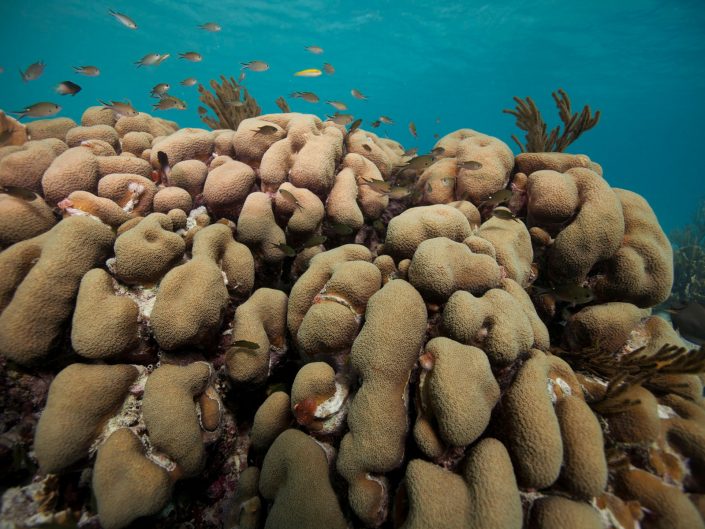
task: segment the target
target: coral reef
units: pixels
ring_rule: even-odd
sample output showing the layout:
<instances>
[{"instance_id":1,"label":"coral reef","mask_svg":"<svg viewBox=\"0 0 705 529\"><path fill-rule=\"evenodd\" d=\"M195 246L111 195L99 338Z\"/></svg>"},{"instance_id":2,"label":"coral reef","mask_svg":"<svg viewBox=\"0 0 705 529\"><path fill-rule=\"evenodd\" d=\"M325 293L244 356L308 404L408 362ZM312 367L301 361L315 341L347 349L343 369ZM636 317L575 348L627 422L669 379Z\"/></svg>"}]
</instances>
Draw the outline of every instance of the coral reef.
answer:
<instances>
[{"instance_id":1,"label":"coral reef","mask_svg":"<svg viewBox=\"0 0 705 529\"><path fill-rule=\"evenodd\" d=\"M221 74L221 84L216 80L211 80L210 84L213 94L201 84L198 85L199 96L202 103L210 108L215 115L216 119L206 115L201 116L202 121L212 129L227 129L236 130L242 120L260 115L261 109L254 98L249 94L248 90L231 77L228 79Z\"/></svg>"},{"instance_id":2,"label":"coral reef","mask_svg":"<svg viewBox=\"0 0 705 529\"><path fill-rule=\"evenodd\" d=\"M579 114L572 111L570 98L564 90L559 88L552 96L556 104L563 127L563 132L558 125L547 134L547 125L534 101L529 96L524 100L518 97L513 97L516 104L515 109L506 109L502 112L515 116L517 127L526 132L526 136L524 145L514 134L512 138L519 147L521 152L564 152L566 148L588 130L592 129L599 122L600 114L599 110L593 115L589 106L585 106Z\"/></svg>"},{"instance_id":3,"label":"coral reef","mask_svg":"<svg viewBox=\"0 0 705 529\"><path fill-rule=\"evenodd\" d=\"M705 200L701 200L691 223L680 229L673 231L669 237L673 245L674 277L673 287L671 292L670 301L675 303L687 300L705 304Z\"/></svg>"},{"instance_id":4,"label":"coral reef","mask_svg":"<svg viewBox=\"0 0 705 529\"><path fill-rule=\"evenodd\" d=\"M5 489L0 516L8 527L38 526L256 528L551 528L704 527L705 468L704 349L691 349L668 322L650 311L668 298L674 279L671 248L648 203L633 192L610 188L599 165L580 153L528 152L514 156L503 141L467 128L440 137L432 155L413 159L394 141L300 113L250 115L257 103L247 103L210 124L219 130L187 128L141 113L127 118L89 107L78 125L56 120L33 121L28 140L0 149L0 415L0 478ZM587 110L573 115L566 95L556 95L567 130L530 136L528 147L541 140L561 150L598 120ZM223 110L240 86L224 79L209 100Z\"/></svg>"}]
</instances>

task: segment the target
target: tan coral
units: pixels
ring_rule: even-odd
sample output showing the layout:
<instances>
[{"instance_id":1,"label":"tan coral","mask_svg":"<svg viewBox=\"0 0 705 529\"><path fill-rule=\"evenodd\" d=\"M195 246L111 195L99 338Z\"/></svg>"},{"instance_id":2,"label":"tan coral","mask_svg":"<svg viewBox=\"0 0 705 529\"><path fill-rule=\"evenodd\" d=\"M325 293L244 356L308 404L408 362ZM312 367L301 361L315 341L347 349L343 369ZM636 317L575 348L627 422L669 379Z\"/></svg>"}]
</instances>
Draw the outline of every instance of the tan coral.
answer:
<instances>
[{"instance_id":1,"label":"tan coral","mask_svg":"<svg viewBox=\"0 0 705 529\"><path fill-rule=\"evenodd\" d=\"M487 255L473 253L465 244L453 241L445 237L438 237L431 239L427 239L419 244L414 254L408 272L409 281L424 297L427 301L444 302L456 291L463 290L476 294L482 294L491 288L499 286L501 278L501 271L495 260Z\"/></svg>"},{"instance_id":2,"label":"tan coral","mask_svg":"<svg viewBox=\"0 0 705 529\"><path fill-rule=\"evenodd\" d=\"M470 527L482 527L486 529L520 529L522 525L522 506L519 491L509 455L504 445L495 438L484 438L471 448L468 453L463 474L468 485L470 502L472 508L469 517Z\"/></svg>"},{"instance_id":3,"label":"tan coral","mask_svg":"<svg viewBox=\"0 0 705 529\"><path fill-rule=\"evenodd\" d=\"M529 175L535 171L544 170L550 170L562 173L573 168L587 168L592 170L601 176L603 175L601 166L593 161L585 154L571 154L559 152L522 152L515 157L515 171Z\"/></svg>"},{"instance_id":4,"label":"tan coral","mask_svg":"<svg viewBox=\"0 0 705 529\"><path fill-rule=\"evenodd\" d=\"M308 189L319 196L328 193L334 182L335 170L342 154L342 134L338 129L322 126L320 119L311 115L286 114L259 116L249 128L269 124L275 117L289 116L286 126L286 137L270 146L261 158L260 173L263 191L274 192L284 181L289 181L296 187ZM240 156L239 146L241 130L248 120L242 121L234 138L236 153ZM279 135L278 131L268 137ZM260 134L251 131L251 135Z\"/></svg>"},{"instance_id":5,"label":"tan coral","mask_svg":"<svg viewBox=\"0 0 705 529\"><path fill-rule=\"evenodd\" d=\"M96 125L89 127L80 126L69 129L66 135L66 142L69 147L78 147L83 141L92 140L99 140L104 141L111 145L115 152L120 152L120 143L118 134L113 127L106 125Z\"/></svg>"},{"instance_id":6,"label":"tan coral","mask_svg":"<svg viewBox=\"0 0 705 529\"><path fill-rule=\"evenodd\" d=\"M113 366L73 364L60 372L54 380L50 388L47 403L38 423L34 446L36 457L43 472L54 473L62 471L86 456L91 445L98 436L104 424L121 406L131 385L138 375L138 371L134 366L122 365Z\"/></svg>"},{"instance_id":7,"label":"tan coral","mask_svg":"<svg viewBox=\"0 0 705 529\"><path fill-rule=\"evenodd\" d=\"M256 254L262 258L265 263L276 263L282 261L286 255L277 245L286 244L286 240L284 232L277 224L273 214L271 198L266 193L257 192L248 194L238 219L237 228L237 236L238 240L254 250Z\"/></svg>"},{"instance_id":8,"label":"tan coral","mask_svg":"<svg viewBox=\"0 0 705 529\"><path fill-rule=\"evenodd\" d=\"M232 138L233 148L238 159L254 167L259 167L263 156L268 150L274 144L285 137L286 133L281 125L264 120L264 116L252 118L246 118L239 123L238 128ZM276 131L266 134L258 133L259 128L264 126L274 126Z\"/></svg>"},{"instance_id":9,"label":"tan coral","mask_svg":"<svg viewBox=\"0 0 705 529\"><path fill-rule=\"evenodd\" d=\"M430 367L422 372L420 382L421 414L417 419L417 427L420 420L435 424L441 439L448 446L464 447L475 441L485 430L489 423L493 407L499 399L500 389L493 376L487 356L479 349L464 345L444 337L437 337L429 341L425 346L424 360Z\"/></svg>"},{"instance_id":10,"label":"tan coral","mask_svg":"<svg viewBox=\"0 0 705 529\"><path fill-rule=\"evenodd\" d=\"M437 237L445 237L459 243L472 234L472 229L468 220L458 209L445 205L432 205L410 208L392 219L388 224L384 252L394 257L396 261L406 258L412 258L417 247L425 240Z\"/></svg>"},{"instance_id":11,"label":"tan coral","mask_svg":"<svg viewBox=\"0 0 705 529\"><path fill-rule=\"evenodd\" d=\"M152 181L145 177L134 174L110 174L101 178L98 182L97 192L98 196L110 199L117 203L125 211L134 215L145 215L151 212L154 197L157 192L157 187Z\"/></svg>"},{"instance_id":12,"label":"tan coral","mask_svg":"<svg viewBox=\"0 0 705 529\"><path fill-rule=\"evenodd\" d=\"M291 425L293 418L290 409L290 402L289 395L282 391L276 391L267 397L257 410L254 417L251 435L252 444L255 449L261 451L266 451L280 434L286 430Z\"/></svg>"},{"instance_id":13,"label":"tan coral","mask_svg":"<svg viewBox=\"0 0 705 529\"><path fill-rule=\"evenodd\" d=\"M36 236L51 229L57 222L52 210L39 195L32 200L27 200L0 192L0 248L4 248L16 243Z\"/></svg>"},{"instance_id":14,"label":"tan coral","mask_svg":"<svg viewBox=\"0 0 705 529\"><path fill-rule=\"evenodd\" d=\"M46 200L50 205L55 205L67 197L71 192L80 190L85 191L96 192L99 178L97 157L85 149L78 147L67 150L57 157L47 169L42 178L42 188Z\"/></svg>"},{"instance_id":15,"label":"tan coral","mask_svg":"<svg viewBox=\"0 0 705 529\"><path fill-rule=\"evenodd\" d=\"M140 517L156 514L167 504L171 495L172 483L167 472L161 467L144 456L144 447L138 437L130 429L122 428L113 433L99 448L93 472L92 486L95 496L101 525L106 529L120 529L127 526L134 520Z\"/></svg>"},{"instance_id":16,"label":"tan coral","mask_svg":"<svg viewBox=\"0 0 705 529\"><path fill-rule=\"evenodd\" d=\"M530 235L524 223L504 220L496 217L492 217L481 225L476 235L490 241L494 247L497 263L503 267L507 277L513 279L523 287L527 287L530 283L532 271L533 253Z\"/></svg>"},{"instance_id":17,"label":"tan coral","mask_svg":"<svg viewBox=\"0 0 705 529\"><path fill-rule=\"evenodd\" d=\"M215 340L224 316L229 297L226 280L234 294L247 297L254 283L254 262L248 249L233 240L230 228L221 224L214 224L199 231L194 238L191 261L170 270L162 280L151 315L151 323L155 338L163 349L172 350L187 346L205 347ZM189 284L192 288L184 289L183 284Z\"/></svg>"},{"instance_id":18,"label":"tan coral","mask_svg":"<svg viewBox=\"0 0 705 529\"><path fill-rule=\"evenodd\" d=\"M191 477L201 472L205 463L206 454L201 434L201 430L194 398L205 391L212 370L206 362L197 362L186 366L162 365L149 376L145 385L142 409L145 424L149 432L150 440L153 446L167 454L177 465L176 476Z\"/></svg>"},{"instance_id":19,"label":"tan coral","mask_svg":"<svg viewBox=\"0 0 705 529\"><path fill-rule=\"evenodd\" d=\"M597 510L588 504L571 500L560 496L547 496L539 498L532 504L528 529L561 529L568 527L575 529L600 529L604 527L600 515Z\"/></svg>"},{"instance_id":20,"label":"tan coral","mask_svg":"<svg viewBox=\"0 0 705 529\"><path fill-rule=\"evenodd\" d=\"M336 468L350 485L348 496L351 508L367 526L378 526L386 518L387 504L387 486L383 474L396 468L402 464L408 426L405 402L409 378L425 336L427 316L423 299L410 284L402 280L393 280L371 297L367 306L365 323L353 345L351 353L351 367L361 376L362 384L351 402L348 418L349 431L341 442ZM373 452L366 448L373 444L377 447Z\"/></svg>"},{"instance_id":21,"label":"tan coral","mask_svg":"<svg viewBox=\"0 0 705 529\"><path fill-rule=\"evenodd\" d=\"M46 357L61 338L64 326L71 314L82 275L103 261L112 245L114 237L110 228L102 223L86 217L76 217L61 221L51 230L34 238L18 243L0 254L0 277L4 278L0 284L0 307L4 310L0 316L0 352L9 358L24 365L33 363Z\"/></svg>"},{"instance_id":22,"label":"tan coral","mask_svg":"<svg viewBox=\"0 0 705 529\"><path fill-rule=\"evenodd\" d=\"M133 156L119 155L121 156L98 156L97 161L98 161L99 175L102 177L113 174L132 174L141 176L146 178L150 178L152 174L152 169L149 162Z\"/></svg>"},{"instance_id":23,"label":"tan coral","mask_svg":"<svg viewBox=\"0 0 705 529\"><path fill-rule=\"evenodd\" d=\"M529 358L522 366L512 384L502 397L504 441L511 456L518 482L522 487L539 489L547 487L554 483L558 477L563 459L563 445L559 426L550 397L546 391L548 378L548 365L545 355L540 351L532 350Z\"/></svg>"},{"instance_id":24,"label":"tan coral","mask_svg":"<svg viewBox=\"0 0 705 529\"><path fill-rule=\"evenodd\" d=\"M251 167L239 161L230 161L210 171L202 186L203 198L207 207L217 215L236 220L245 200L253 187L256 178L255 173ZM196 190L198 178L188 177L192 192Z\"/></svg>"},{"instance_id":25,"label":"tan coral","mask_svg":"<svg viewBox=\"0 0 705 529\"><path fill-rule=\"evenodd\" d=\"M580 284L596 263L612 257L621 244L624 233L624 218L618 197L603 178L593 171L583 168L574 168L562 173L545 170L529 174L527 211L529 224L545 228L553 235L556 226L561 226L552 245L547 250L547 275L556 284ZM566 200L566 193L572 198Z\"/></svg>"},{"instance_id":26,"label":"tan coral","mask_svg":"<svg viewBox=\"0 0 705 529\"><path fill-rule=\"evenodd\" d=\"M83 113L81 119L81 126L88 127L101 124L113 127L116 122L116 118L115 113L103 106L93 106L87 108Z\"/></svg>"},{"instance_id":27,"label":"tan coral","mask_svg":"<svg viewBox=\"0 0 705 529\"><path fill-rule=\"evenodd\" d=\"M273 502L266 521L265 529L283 529L293 527L313 529L346 529L347 525L330 482L328 463L324 450L311 438L304 433L297 430L289 429L280 434L269 449L263 463L259 483L259 490L265 498Z\"/></svg>"},{"instance_id":28,"label":"tan coral","mask_svg":"<svg viewBox=\"0 0 705 529\"><path fill-rule=\"evenodd\" d=\"M113 359L118 358L136 348L138 344L138 326L139 308L129 297L116 295L112 277L102 269L96 268L86 273L81 281L72 322L71 343L76 352L84 357L94 359Z\"/></svg>"},{"instance_id":29,"label":"tan coral","mask_svg":"<svg viewBox=\"0 0 705 529\"><path fill-rule=\"evenodd\" d=\"M142 220L137 226L122 234L116 239L114 247L115 253L114 274L122 283L130 284L151 285L155 283L171 268L181 260L185 250L185 243L182 237L174 233L171 221L164 213L153 213Z\"/></svg>"},{"instance_id":30,"label":"tan coral","mask_svg":"<svg viewBox=\"0 0 705 529\"><path fill-rule=\"evenodd\" d=\"M139 132L135 131L126 133L121 139L121 148L122 152L129 152L140 157L144 150L150 149L153 138L153 136L147 132Z\"/></svg>"},{"instance_id":31,"label":"tan coral","mask_svg":"<svg viewBox=\"0 0 705 529\"><path fill-rule=\"evenodd\" d=\"M621 245L614 255L604 263L604 273L599 276L593 286L596 296L602 300L616 300L629 302L641 307L652 307L666 300L670 293L673 282L673 252L670 242L661 228L653 211L645 200L639 195L627 190L613 189L621 203L625 224L625 233Z\"/></svg>"},{"instance_id":32,"label":"tan coral","mask_svg":"<svg viewBox=\"0 0 705 529\"><path fill-rule=\"evenodd\" d=\"M4 112L0 109L0 133L3 133L7 131L12 131L9 137L4 141L2 146L20 146L29 140L28 135L27 126L21 123Z\"/></svg>"},{"instance_id":33,"label":"tan coral","mask_svg":"<svg viewBox=\"0 0 705 529\"><path fill-rule=\"evenodd\" d=\"M26 133L30 140L40 140L50 138L55 138L66 142L67 135L70 130L77 126L76 122L69 118L65 117L57 117L59 118L36 120L27 124L26 129Z\"/></svg>"},{"instance_id":34,"label":"tan coral","mask_svg":"<svg viewBox=\"0 0 705 529\"><path fill-rule=\"evenodd\" d=\"M229 375L234 380L241 383L258 384L265 382L270 373L272 366L276 364L286 350L286 342L285 338L287 297L282 291L266 288L260 288L255 291L246 302L242 304L236 309L232 335L234 342L241 340L249 341L258 344L259 348L255 351L241 347L233 346L227 351L225 360Z\"/></svg>"},{"instance_id":35,"label":"tan coral","mask_svg":"<svg viewBox=\"0 0 705 529\"><path fill-rule=\"evenodd\" d=\"M194 128L183 128L168 136L162 140L154 144L151 152L150 161L153 168L159 168L158 152L163 152L167 155L170 165L174 165L181 161L189 159L197 159L205 162L211 155L213 151L213 138L210 132L202 129Z\"/></svg>"},{"instance_id":36,"label":"tan coral","mask_svg":"<svg viewBox=\"0 0 705 529\"><path fill-rule=\"evenodd\" d=\"M505 366L512 362L521 354L529 350L537 340L531 320L523 310L518 310L516 298L506 291L498 288L492 288L479 297L462 290L456 291L449 299L443 312L443 327L450 337L462 343L479 347L487 354L492 365Z\"/></svg>"},{"instance_id":37,"label":"tan coral","mask_svg":"<svg viewBox=\"0 0 705 529\"><path fill-rule=\"evenodd\" d=\"M62 211L64 217L87 215L95 217L115 229L133 216L113 201L109 199L96 196L92 193L85 191L74 191L65 199L59 203L59 207Z\"/></svg>"},{"instance_id":38,"label":"tan coral","mask_svg":"<svg viewBox=\"0 0 705 529\"><path fill-rule=\"evenodd\" d=\"M208 172L208 166L203 162L199 160L185 160L174 164L171 168L171 172L169 176L169 184L186 190L193 198L202 193Z\"/></svg>"},{"instance_id":39,"label":"tan coral","mask_svg":"<svg viewBox=\"0 0 705 529\"><path fill-rule=\"evenodd\" d=\"M190 211L193 203L191 196L186 190L173 186L160 189L155 196L153 200L153 208L155 212L166 213L173 209L179 209L183 211Z\"/></svg>"},{"instance_id":40,"label":"tan coral","mask_svg":"<svg viewBox=\"0 0 705 529\"><path fill-rule=\"evenodd\" d=\"M4 148L7 153L0 158L0 184L25 188L38 192L42 192L42 177L54 160L69 148L59 139L44 139L46 140L32 141L28 142L19 147L13 147L13 151L7 152L8 147Z\"/></svg>"}]
</instances>

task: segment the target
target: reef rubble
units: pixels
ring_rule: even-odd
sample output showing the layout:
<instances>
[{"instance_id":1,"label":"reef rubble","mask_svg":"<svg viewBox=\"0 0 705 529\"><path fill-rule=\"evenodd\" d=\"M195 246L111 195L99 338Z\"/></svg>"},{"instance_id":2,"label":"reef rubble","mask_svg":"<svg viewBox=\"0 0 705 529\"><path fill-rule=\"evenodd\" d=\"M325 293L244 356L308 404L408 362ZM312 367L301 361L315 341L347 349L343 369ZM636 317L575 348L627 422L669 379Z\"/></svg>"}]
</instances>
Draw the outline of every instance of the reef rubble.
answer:
<instances>
[{"instance_id":1,"label":"reef rubble","mask_svg":"<svg viewBox=\"0 0 705 529\"><path fill-rule=\"evenodd\" d=\"M634 192L610 187L601 166L582 153L526 152L515 156L503 140L466 128L440 137L427 164L407 154L399 142L297 112L242 118L236 130L184 128L144 113L124 118L91 106L77 123L61 118L34 121L0 151L0 527L17 528L48 526L117 529L129 527L269 528L422 528L573 529L705 528L705 350L689 348L670 324L650 310L668 299L674 278L672 249L647 201Z\"/></svg>"}]
</instances>

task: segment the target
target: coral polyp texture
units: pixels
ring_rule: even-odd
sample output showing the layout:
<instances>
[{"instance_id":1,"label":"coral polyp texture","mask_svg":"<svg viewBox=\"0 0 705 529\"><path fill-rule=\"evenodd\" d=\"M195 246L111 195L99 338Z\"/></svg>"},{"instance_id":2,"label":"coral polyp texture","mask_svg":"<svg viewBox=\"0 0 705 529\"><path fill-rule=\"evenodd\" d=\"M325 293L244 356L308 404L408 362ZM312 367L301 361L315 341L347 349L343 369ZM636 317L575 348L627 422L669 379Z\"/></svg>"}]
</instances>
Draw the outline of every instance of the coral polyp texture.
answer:
<instances>
[{"instance_id":1,"label":"coral polyp texture","mask_svg":"<svg viewBox=\"0 0 705 529\"><path fill-rule=\"evenodd\" d=\"M653 212L642 196L609 186L601 166L582 153L528 152L515 156L500 139L466 128L440 138L431 154L412 158L398 142L300 113L262 114L252 104L231 117L238 129L179 129L177 124L143 114L124 118L95 106L86 110L79 125L64 118L38 120L25 127L0 114L0 126L15 130L0 154L0 356L2 366L0 453L3 527L65 526L114 529L129 527L270 528L576 528L613 529L705 527L705 404L702 397L705 350L695 348L650 309L668 299L674 279L672 250ZM234 82L214 86L220 100L236 93ZM578 133L553 138L562 151ZM597 120L585 110L581 123L585 131ZM203 90L214 109L218 100Z\"/></svg>"}]
</instances>

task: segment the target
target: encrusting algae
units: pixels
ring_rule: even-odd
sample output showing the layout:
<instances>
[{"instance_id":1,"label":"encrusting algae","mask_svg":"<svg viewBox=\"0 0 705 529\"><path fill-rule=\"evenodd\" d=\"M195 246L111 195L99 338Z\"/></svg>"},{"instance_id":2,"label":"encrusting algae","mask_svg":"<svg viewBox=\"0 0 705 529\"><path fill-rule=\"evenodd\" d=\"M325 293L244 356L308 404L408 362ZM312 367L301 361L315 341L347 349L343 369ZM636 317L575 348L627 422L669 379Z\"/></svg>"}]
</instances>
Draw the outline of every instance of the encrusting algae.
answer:
<instances>
[{"instance_id":1,"label":"encrusting algae","mask_svg":"<svg viewBox=\"0 0 705 529\"><path fill-rule=\"evenodd\" d=\"M671 248L649 204L633 192L610 188L599 165L584 155L563 152L581 133L595 126L600 114L572 113L566 93L554 94L566 129L548 132L532 100L519 100L515 115L529 136L516 157L502 140L467 128L449 133L420 155L360 127L362 123L289 112L265 115L237 80L223 78L198 92L217 117L202 118L213 130L183 128L118 101L85 110L80 125L63 117L24 125L0 114L0 326L1 398L0 477L7 485L0 514L6 527L55 526L126 528L134 522L160 528L185 524L205 528L559 528L703 528L705 512L705 354L650 310L668 299L674 276ZM266 71L265 62L245 63L250 72ZM127 29L135 25L126 15L112 13Z\"/></svg>"}]
</instances>

